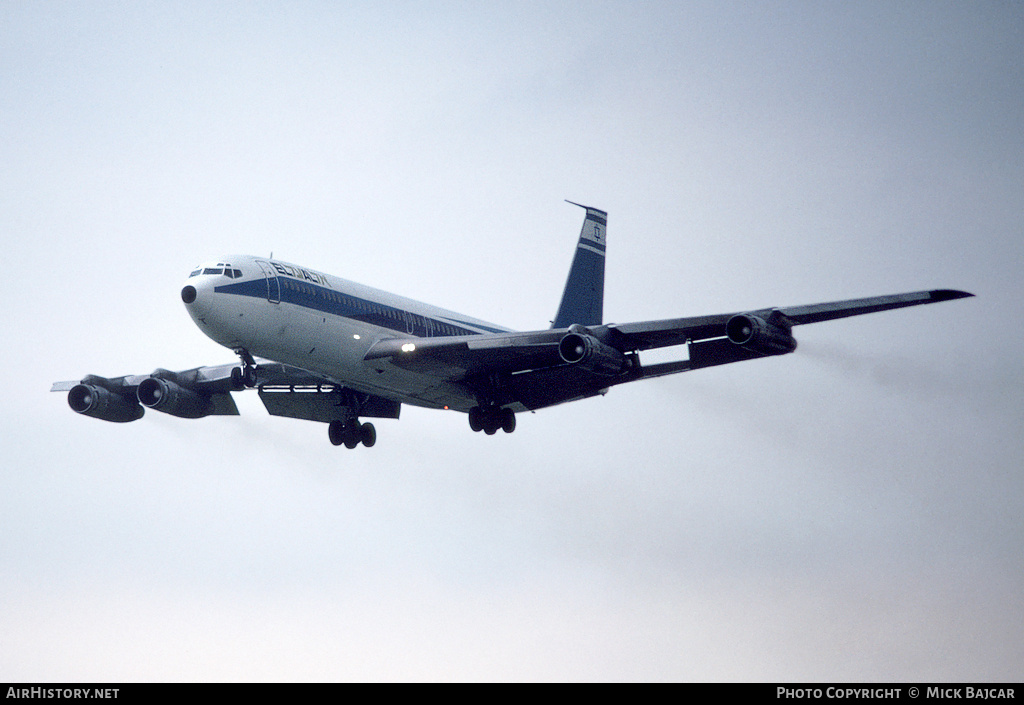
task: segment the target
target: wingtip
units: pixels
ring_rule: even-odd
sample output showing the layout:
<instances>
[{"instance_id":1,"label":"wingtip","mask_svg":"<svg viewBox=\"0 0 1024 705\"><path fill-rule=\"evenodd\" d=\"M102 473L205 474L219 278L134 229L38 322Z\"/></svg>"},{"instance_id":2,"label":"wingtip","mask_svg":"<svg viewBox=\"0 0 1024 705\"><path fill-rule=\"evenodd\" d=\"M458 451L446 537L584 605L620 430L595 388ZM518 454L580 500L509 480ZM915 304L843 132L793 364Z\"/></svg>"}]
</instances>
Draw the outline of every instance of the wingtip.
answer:
<instances>
[{"instance_id":1,"label":"wingtip","mask_svg":"<svg viewBox=\"0 0 1024 705\"><path fill-rule=\"evenodd\" d=\"M939 302L965 298L974 296L974 294L968 292L957 290L944 289L940 290L933 290L929 292L932 302Z\"/></svg>"}]
</instances>

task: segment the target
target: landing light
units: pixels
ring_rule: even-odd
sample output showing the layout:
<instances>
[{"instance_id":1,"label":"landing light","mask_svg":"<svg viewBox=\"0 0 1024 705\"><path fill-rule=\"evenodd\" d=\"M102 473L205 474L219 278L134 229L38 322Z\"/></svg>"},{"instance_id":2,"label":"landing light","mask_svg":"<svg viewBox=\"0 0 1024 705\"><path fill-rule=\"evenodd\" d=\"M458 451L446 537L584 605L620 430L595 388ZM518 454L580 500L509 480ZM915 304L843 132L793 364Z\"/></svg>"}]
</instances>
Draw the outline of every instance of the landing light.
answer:
<instances>
[{"instance_id":1,"label":"landing light","mask_svg":"<svg viewBox=\"0 0 1024 705\"><path fill-rule=\"evenodd\" d=\"M401 351L408 353L414 352L416 348L415 344L411 343L406 343L401 346Z\"/></svg>"},{"instance_id":2,"label":"landing light","mask_svg":"<svg viewBox=\"0 0 1024 705\"><path fill-rule=\"evenodd\" d=\"M358 334L354 334L353 337L356 340L360 340L361 338L362 337Z\"/></svg>"}]
</instances>

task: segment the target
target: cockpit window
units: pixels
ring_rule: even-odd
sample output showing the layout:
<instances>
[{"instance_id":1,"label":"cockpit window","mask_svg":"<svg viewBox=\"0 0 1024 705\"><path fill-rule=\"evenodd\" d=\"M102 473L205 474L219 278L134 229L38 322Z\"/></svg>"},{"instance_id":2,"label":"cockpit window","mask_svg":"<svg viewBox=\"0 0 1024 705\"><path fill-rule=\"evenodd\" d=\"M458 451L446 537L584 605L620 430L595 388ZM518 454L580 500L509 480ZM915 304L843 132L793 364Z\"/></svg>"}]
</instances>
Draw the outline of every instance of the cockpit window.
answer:
<instances>
[{"instance_id":1,"label":"cockpit window","mask_svg":"<svg viewBox=\"0 0 1024 705\"><path fill-rule=\"evenodd\" d=\"M223 275L233 279L242 277L242 270L233 267L229 264L223 263L218 263L216 267L201 267L194 270L190 273L189 278L201 275Z\"/></svg>"}]
</instances>

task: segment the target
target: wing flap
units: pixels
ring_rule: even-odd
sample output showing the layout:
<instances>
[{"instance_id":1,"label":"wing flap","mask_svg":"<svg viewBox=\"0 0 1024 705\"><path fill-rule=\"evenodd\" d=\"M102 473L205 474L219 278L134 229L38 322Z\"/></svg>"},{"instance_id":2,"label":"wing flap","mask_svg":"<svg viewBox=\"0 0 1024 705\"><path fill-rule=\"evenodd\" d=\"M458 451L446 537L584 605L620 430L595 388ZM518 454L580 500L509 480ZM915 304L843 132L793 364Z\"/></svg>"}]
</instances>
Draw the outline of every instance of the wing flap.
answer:
<instances>
[{"instance_id":1,"label":"wing flap","mask_svg":"<svg viewBox=\"0 0 1024 705\"><path fill-rule=\"evenodd\" d=\"M398 419L400 412L401 403L380 397L341 390L323 391L318 387L312 388L290 388L286 389L260 388L259 396L270 415L329 423L335 420L343 420L350 414L366 417Z\"/></svg>"},{"instance_id":2,"label":"wing flap","mask_svg":"<svg viewBox=\"0 0 1024 705\"><path fill-rule=\"evenodd\" d=\"M736 344L725 338L695 342L689 345L689 369L697 369L764 357L762 355Z\"/></svg>"},{"instance_id":3,"label":"wing flap","mask_svg":"<svg viewBox=\"0 0 1024 705\"><path fill-rule=\"evenodd\" d=\"M734 314L721 314L717 315L648 321L624 324L610 324L596 329L599 338L602 331L607 331L612 343L621 350L644 350L678 345L691 341L721 337L725 337L725 325Z\"/></svg>"},{"instance_id":4,"label":"wing flap","mask_svg":"<svg viewBox=\"0 0 1024 705\"><path fill-rule=\"evenodd\" d=\"M211 405L209 415L215 415L226 416L231 415L236 416L241 415L231 394L227 392L220 393L214 393L210 395Z\"/></svg>"},{"instance_id":5,"label":"wing flap","mask_svg":"<svg viewBox=\"0 0 1024 705\"><path fill-rule=\"evenodd\" d=\"M517 372L561 363L558 353L558 344L565 333L564 329L521 333L466 336L455 338L429 338L387 339L376 342L363 358L368 361L386 360L398 367L415 372L435 375L453 381L481 372Z\"/></svg>"}]
</instances>

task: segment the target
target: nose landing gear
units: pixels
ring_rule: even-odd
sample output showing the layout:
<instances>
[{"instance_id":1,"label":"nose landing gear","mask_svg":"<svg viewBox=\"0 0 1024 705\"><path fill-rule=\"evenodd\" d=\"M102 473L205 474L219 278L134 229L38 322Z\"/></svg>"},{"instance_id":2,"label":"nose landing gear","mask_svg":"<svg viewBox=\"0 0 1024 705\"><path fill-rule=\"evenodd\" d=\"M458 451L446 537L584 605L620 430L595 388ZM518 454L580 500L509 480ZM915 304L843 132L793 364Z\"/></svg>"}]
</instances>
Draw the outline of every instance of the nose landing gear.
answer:
<instances>
[{"instance_id":1,"label":"nose landing gear","mask_svg":"<svg viewBox=\"0 0 1024 705\"><path fill-rule=\"evenodd\" d=\"M241 362L241 366L232 369L231 374L232 383L236 390L241 390L247 387L250 388L257 386L257 366L255 361L251 354L244 348L240 348L234 351L239 355Z\"/></svg>"}]
</instances>

